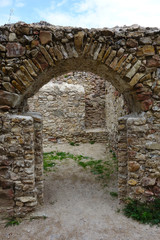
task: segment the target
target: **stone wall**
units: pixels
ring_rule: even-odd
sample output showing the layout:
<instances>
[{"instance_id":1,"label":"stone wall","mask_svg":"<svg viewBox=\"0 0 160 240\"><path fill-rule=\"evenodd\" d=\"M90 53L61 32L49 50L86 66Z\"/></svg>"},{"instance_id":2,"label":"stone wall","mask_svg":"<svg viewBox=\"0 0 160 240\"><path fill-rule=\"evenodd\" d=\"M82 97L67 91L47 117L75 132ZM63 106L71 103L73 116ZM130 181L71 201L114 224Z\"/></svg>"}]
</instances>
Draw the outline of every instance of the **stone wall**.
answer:
<instances>
[{"instance_id":1,"label":"stone wall","mask_svg":"<svg viewBox=\"0 0 160 240\"><path fill-rule=\"evenodd\" d=\"M102 78L92 73L88 72L71 72L59 77L55 78L53 82L57 82L61 83L66 82L69 84L79 84L83 86L85 90L85 128L104 128L105 126L105 80Z\"/></svg>"},{"instance_id":2,"label":"stone wall","mask_svg":"<svg viewBox=\"0 0 160 240\"><path fill-rule=\"evenodd\" d=\"M29 106L31 111L37 111L41 113L43 117L43 139L45 146L48 141L59 142L72 141L72 138L81 134L83 134L85 127L85 99L84 90L83 86L64 83L60 84L51 82L41 88L39 92L32 98L28 100Z\"/></svg>"},{"instance_id":3,"label":"stone wall","mask_svg":"<svg viewBox=\"0 0 160 240\"><path fill-rule=\"evenodd\" d=\"M118 137L118 121L119 117L123 116L129 113L127 106L123 97L107 80L105 84L106 85L105 104L105 115L106 127L106 131L108 134L108 140L110 144L111 147L112 145L112 148L116 148Z\"/></svg>"},{"instance_id":4,"label":"stone wall","mask_svg":"<svg viewBox=\"0 0 160 240\"><path fill-rule=\"evenodd\" d=\"M140 115L130 115L123 117L119 119L119 139L118 148L119 172L119 198L123 200L127 196L132 198L136 198L142 201L147 199L151 200L154 197L160 197L160 168L159 164L160 154L160 121L155 120L151 118L148 118L147 114L142 114ZM154 121L154 127L152 124Z\"/></svg>"},{"instance_id":5,"label":"stone wall","mask_svg":"<svg viewBox=\"0 0 160 240\"><path fill-rule=\"evenodd\" d=\"M141 199L159 196L159 187L160 171L159 167L160 155L160 134L159 130L160 116L160 29L156 28L145 28L137 25L111 28L95 29L89 29L54 26L44 22L37 24L28 24L20 22L15 24L0 26L0 111L1 115L0 124L0 146L3 154L0 156L1 168L1 208L8 200L9 205L6 210L24 214L32 209L37 203L37 193L41 194L41 200L43 191L41 179L42 167L41 159L42 161L41 143L42 139L41 130L36 129L40 123L36 123L33 117L21 116L27 111L26 104L28 98L32 96L44 85L54 78L72 71L80 71L91 72L98 75L108 81L123 95L129 110L133 115L128 117L122 118L119 123L119 142L118 146L119 176L119 198L123 199L128 196ZM15 114L21 114L18 118Z\"/></svg>"},{"instance_id":6,"label":"stone wall","mask_svg":"<svg viewBox=\"0 0 160 240\"><path fill-rule=\"evenodd\" d=\"M118 91L108 82L94 74L82 72L74 72L60 77L53 80L41 88L38 93L28 100L29 107L31 111L36 111L41 113L43 117L43 141L45 146L48 141L57 142L67 142L71 141L78 142L87 142L91 141L102 142L108 142L108 137L112 145L117 142L118 118L125 115L123 96L119 96ZM77 84L81 82L81 85Z\"/></svg>"},{"instance_id":7,"label":"stone wall","mask_svg":"<svg viewBox=\"0 0 160 240\"><path fill-rule=\"evenodd\" d=\"M40 115L28 113L27 116L17 115L9 115L11 114L0 115L1 128L0 143L0 149L1 153L0 158L0 212L1 216L8 214L10 215L23 216L27 213L33 210L37 204L43 202L43 181L42 177L43 171L42 148L42 124Z\"/></svg>"}]
</instances>

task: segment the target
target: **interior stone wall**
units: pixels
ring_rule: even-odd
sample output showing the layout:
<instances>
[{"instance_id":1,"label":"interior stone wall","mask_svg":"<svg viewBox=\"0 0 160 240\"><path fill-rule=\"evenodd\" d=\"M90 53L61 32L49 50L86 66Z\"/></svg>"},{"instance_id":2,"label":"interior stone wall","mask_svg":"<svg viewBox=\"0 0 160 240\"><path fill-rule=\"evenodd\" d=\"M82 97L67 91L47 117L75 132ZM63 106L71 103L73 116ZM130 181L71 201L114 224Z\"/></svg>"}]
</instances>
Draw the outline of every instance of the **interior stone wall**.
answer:
<instances>
[{"instance_id":1,"label":"interior stone wall","mask_svg":"<svg viewBox=\"0 0 160 240\"><path fill-rule=\"evenodd\" d=\"M127 106L123 97L107 80L105 83L105 115L106 127L106 131L108 134L108 141L112 147L112 148L116 149L118 138L118 119L123 116L129 113L129 111L127 108Z\"/></svg>"},{"instance_id":2,"label":"interior stone wall","mask_svg":"<svg viewBox=\"0 0 160 240\"><path fill-rule=\"evenodd\" d=\"M90 72L71 72L56 78L54 80L55 83L63 83L65 82L69 84L78 84L83 86L85 90L85 128L91 129L94 128L104 128L105 126L105 80L97 75L94 74Z\"/></svg>"},{"instance_id":3,"label":"interior stone wall","mask_svg":"<svg viewBox=\"0 0 160 240\"><path fill-rule=\"evenodd\" d=\"M118 124L118 118L126 114L124 99L123 98L110 83L99 77L91 73L79 72L75 72L62 76L51 81L40 89L38 93L28 100L29 108L32 111L37 111L41 113L43 117L43 137L44 147L49 141L56 142L66 142L70 141L79 142L87 142L93 140L97 142L106 142L110 141L111 145L116 144L117 140ZM81 83L81 85L76 83Z\"/></svg>"},{"instance_id":4,"label":"interior stone wall","mask_svg":"<svg viewBox=\"0 0 160 240\"><path fill-rule=\"evenodd\" d=\"M38 93L28 100L29 107L31 111L37 111L41 113L43 117L43 141L44 145L47 145L48 141L55 142L65 142L72 141L73 138L83 133L85 128L85 95L83 86L79 85L75 85L66 83L61 83L63 84L50 82L43 87L42 87Z\"/></svg>"}]
</instances>

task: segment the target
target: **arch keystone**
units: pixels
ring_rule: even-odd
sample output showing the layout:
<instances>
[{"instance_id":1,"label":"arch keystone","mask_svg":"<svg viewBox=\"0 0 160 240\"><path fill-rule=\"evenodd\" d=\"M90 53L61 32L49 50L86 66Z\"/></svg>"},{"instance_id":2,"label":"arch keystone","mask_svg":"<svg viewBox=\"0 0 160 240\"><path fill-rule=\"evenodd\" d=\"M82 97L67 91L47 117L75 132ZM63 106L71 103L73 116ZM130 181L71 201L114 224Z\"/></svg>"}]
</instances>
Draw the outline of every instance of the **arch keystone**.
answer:
<instances>
[{"instance_id":1,"label":"arch keystone","mask_svg":"<svg viewBox=\"0 0 160 240\"><path fill-rule=\"evenodd\" d=\"M52 41L52 33L49 31L40 31L39 37L40 39L41 44L44 45Z\"/></svg>"},{"instance_id":2,"label":"arch keystone","mask_svg":"<svg viewBox=\"0 0 160 240\"><path fill-rule=\"evenodd\" d=\"M78 33L74 35L74 43L77 50L81 50L83 46L83 41L85 33L82 31L78 32Z\"/></svg>"}]
</instances>

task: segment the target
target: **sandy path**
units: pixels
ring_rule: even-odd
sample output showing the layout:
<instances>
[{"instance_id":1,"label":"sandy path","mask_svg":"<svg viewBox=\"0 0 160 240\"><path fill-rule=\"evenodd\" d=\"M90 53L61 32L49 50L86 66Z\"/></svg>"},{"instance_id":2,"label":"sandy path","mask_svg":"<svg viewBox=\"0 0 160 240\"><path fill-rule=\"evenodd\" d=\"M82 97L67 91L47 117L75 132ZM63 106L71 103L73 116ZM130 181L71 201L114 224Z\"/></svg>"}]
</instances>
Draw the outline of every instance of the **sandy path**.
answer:
<instances>
[{"instance_id":1,"label":"sandy path","mask_svg":"<svg viewBox=\"0 0 160 240\"><path fill-rule=\"evenodd\" d=\"M31 215L36 216L47 216L47 219L24 220L20 225L6 228L2 224L0 227L0 240L4 240L8 239L15 240L148 240L152 239L156 240L160 240L160 228L152 227L148 225L143 225L136 222L123 216L121 212L120 213L116 212L119 207L117 199L112 198L109 193L116 190L116 181L112 181L105 189L100 182L96 180L94 176L88 171L88 172L77 165L72 159L68 161L64 161L57 167L56 171L45 174L45 190L44 188L45 203ZM69 145L55 145L54 148L58 150L91 156L91 157L96 156L97 159L101 158L105 156L105 146L102 144L96 144L92 145L88 144L84 144L77 147L72 147Z\"/></svg>"}]
</instances>

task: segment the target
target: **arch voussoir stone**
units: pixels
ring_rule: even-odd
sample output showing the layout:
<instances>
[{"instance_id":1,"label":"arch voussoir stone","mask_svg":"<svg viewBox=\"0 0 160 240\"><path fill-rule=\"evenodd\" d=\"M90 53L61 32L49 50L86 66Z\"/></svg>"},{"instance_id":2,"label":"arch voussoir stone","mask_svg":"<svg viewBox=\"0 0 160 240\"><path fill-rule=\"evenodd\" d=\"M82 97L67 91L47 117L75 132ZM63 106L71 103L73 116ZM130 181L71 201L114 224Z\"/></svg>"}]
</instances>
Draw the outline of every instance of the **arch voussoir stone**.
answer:
<instances>
[{"instance_id":1,"label":"arch voussoir stone","mask_svg":"<svg viewBox=\"0 0 160 240\"><path fill-rule=\"evenodd\" d=\"M71 59L81 59L81 61L89 59L95 61L99 65L104 65L115 72L118 76L124 80L124 84L132 89L137 83L142 81L142 78L150 72L151 72L150 83L154 80L153 74L159 66L159 56L157 53L159 50L159 33L157 29L148 30L137 26L137 28L132 27L109 29L90 29L92 30L77 28L56 28L55 26L35 25L29 25L22 23L18 23L14 25L3 27L2 32L7 29L9 35L4 38L9 40L1 41L1 53L4 57L4 60L8 59L8 63L3 66L3 79L8 78L11 88L15 89L15 93L22 93L22 100L26 89L35 81L40 73L46 71L51 67L55 69L58 62L62 63L66 60ZM141 106L140 110L144 110L143 101L136 98L136 92L134 95L136 101L140 102ZM13 61L11 71L9 77L7 71L8 65ZM3 83L2 87L6 92L7 85ZM149 90L151 86L147 85L144 87ZM152 100L147 103L151 107ZM14 38L12 37L14 33Z\"/></svg>"},{"instance_id":2,"label":"arch voussoir stone","mask_svg":"<svg viewBox=\"0 0 160 240\"><path fill-rule=\"evenodd\" d=\"M160 153L160 61L160 30L156 28L145 28L135 25L128 27L117 27L110 29L106 28L102 29L89 29L66 27L58 27L42 22L38 24L28 24L20 22L12 25L5 25L0 27L0 138L4 135L9 134L9 128L12 129L10 138L15 146L14 156L18 156L18 152L23 152L25 148L29 148L17 136L23 134L27 136L25 132L25 127L33 129L28 132L29 138L36 139L39 144L32 146L32 165L28 171L25 168L26 155L23 155L23 163L21 167L28 175L33 175L32 189L35 194L30 196L26 186L18 193L13 192L13 201L16 207L18 213L26 212L27 207L30 209L35 207L38 198L43 198L42 169L42 157L41 120L31 114L25 121L23 116L18 120L16 115L12 116L13 113L20 115L26 114L27 108L26 100L32 96L45 84L54 77L61 75L70 71L89 71L97 74L113 84L119 92L123 94L131 114L119 120L119 138L118 149L119 171L119 196L120 200L128 196L143 200L148 197L160 196L160 171L159 167ZM8 157L7 142L5 146L3 140L0 141L0 148L4 155L0 159L0 163L3 168L4 165L4 159ZM14 166L7 171L19 176L20 166ZM2 179L6 178L5 173L0 180L0 185L3 193L4 187ZM22 175L19 180L23 186L26 184ZM22 129L20 131L15 123L19 121ZM16 180L12 179L12 185L17 184ZM37 169L35 172L35 164L37 164ZM10 143L8 139L8 147L10 147ZM12 121L8 120L12 117Z\"/></svg>"}]
</instances>

